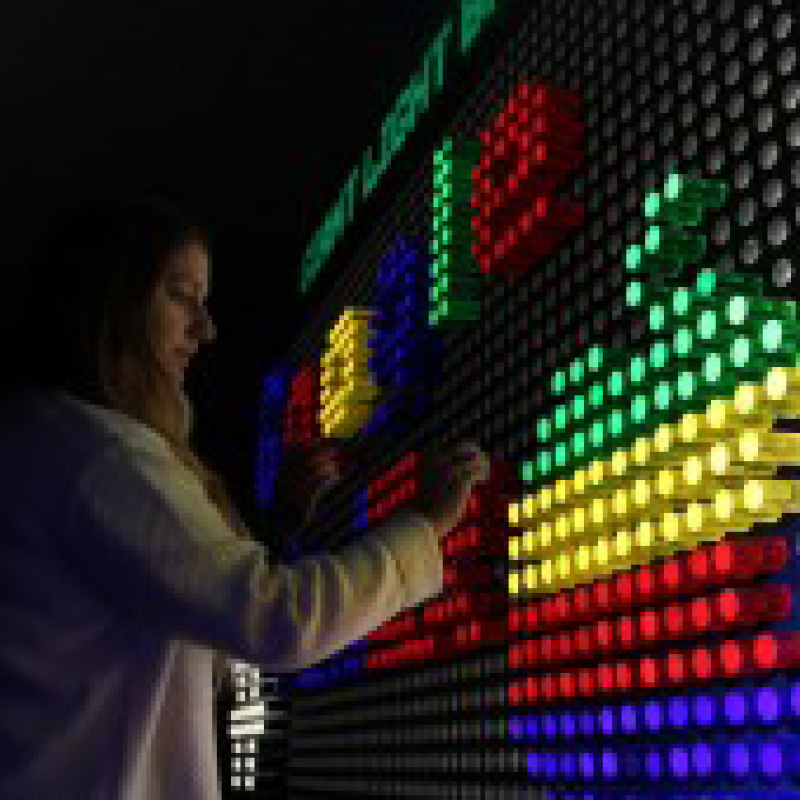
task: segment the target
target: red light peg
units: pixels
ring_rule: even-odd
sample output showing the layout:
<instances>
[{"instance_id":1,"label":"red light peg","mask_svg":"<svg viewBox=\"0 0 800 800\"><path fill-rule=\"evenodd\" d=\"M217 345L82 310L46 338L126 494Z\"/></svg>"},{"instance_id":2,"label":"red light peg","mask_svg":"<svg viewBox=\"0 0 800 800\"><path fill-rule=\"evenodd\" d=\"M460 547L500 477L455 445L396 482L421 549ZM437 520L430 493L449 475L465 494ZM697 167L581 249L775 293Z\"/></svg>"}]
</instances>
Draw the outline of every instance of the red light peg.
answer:
<instances>
[{"instance_id":1,"label":"red light peg","mask_svg":"<svg viewBox=\"0 0 800 800\"><path fill-rule=\"evenodd\" d=\"M663 626L663 630L667 638L672 639L682 638L686 633L687 626L686 611L683 603L674 603L665 607L662 612Z\"/></svg>"},{"instance_id":2,"label":"red light peg","mask_svg":"<svg viewBox=\"0 0 800 800\"><path fill-rule=\"evenodd\" d=\"M666 682L666 664L661 658L648 656L641 659L638 664L638 685L646 689L658 687Z\"/></svg>"},{"instance_id":3,"label":"red light peg","mask_svg":"<svg viewBox=\"0 0 800 800\"><path fill-rule=\"evenodd\" d=\"M596 610L592 600L592 590L588 587L580 587L574 590L572 598L573 617L575 621L588 621L592 619L596 616Z\"/></svg>"},{"instance_id":4,"label":"red light peg","mask_svg":"<svg viewBox=\"0 0 800 800\"><path fill-rule=\"evenodd\" d=\"M638 633L636 621L629 617L623 617L616 621L616 638L623 650L631 650L638 647Z\"/></svg>"},{"instance_id":5,"label":"red light peg","mask_svg":"<svg viewBox=\"0 0 800 800\"><path fill-rule=\"evenodd\" d=\"M522 705L525 699L524 683L510 683L508 690L508 698L510 705L517 706Z\"/></svg>"},{"instance_id":6,"label":"red light peg","mask_svg":"<svg viewBox=\"0 0 800 800\"><path fill-rule=\"evenodd\" d=\"M494 130L499 132L503 130L508 125L509 121L509 116L507 108L497 114L494 119L493 126Z\"/></svg>"},{"instance_id":7,"label":"red light peg","mask_svg":"<svg viewBox=\"0 0 800 800\"><path fill-rule=\"evenodd\" d=\"M595 694L597 685L597 677L594 668L583 668L578 671L578 690L580 695L584 697L591 697Z\"/></svg>"},{"instance_id":8,"label":"red light peg","mask_svg":"<svg viewBox=\"0 0 800 800\"><path fill-rule=\"evenodd\" d=\"M558 636L556 650L558 659L562 661L567 661L571 660L574 654L572 644L572 636L571 632L565 632Z\"/></svg>"},{"instance_id":9,"label":"red light peg","mask_svg":"<svg viewBox=\"0 0 800 800\"><path fill-rule=\"evenodd\" d=\"M630 571L616 574L612 581L613 587L613 593L616 598L617 603L617 607L621 610L632 607L636 602L636 592L634 576Z\"/></svg>"},{"instance_id":10,"label":"red light peg","mask_svg":"<svg viewBox=\"0 0 800 800\"><path fill-rule=\"evenodd\" d=\"M763 571L765 550L760 542L746 541L741 542L733 541L724 541L717 544L714 554L714 565L718 575L725 579L735 579L748 580Z\"/></svg>"},{"instance_id":11,"label":"red light peg","mask_svg":"<svg viewBox=\"0 0 800 800\"><path fill-rule=\"evenodd\" d=\"M787 669L794 668L800 665L800 631L777 631L760 635L753 641L753 650L754 666L760 670Z\"/></svg>"},{"instance_id":12,"label":"red light peg","mask_svg":"<svg viewBox=\"0 0 800 800\"><path fill-rule=\"evenodd\" d=\"M525 701L532 704L539 702L542 695L541 682L539 678L530 675L525 682Z\"/></svg>"},{"instance_id":13,"label":"red light peg","mask_svg":"<svg viewBox=\"0 0 800 800\"><path fill-rule=\"evenodd\" d=\"M688 604L687 621L693 631L697 633L702 633L714 629L718 616L715 611L713 602L708 597L697 597Z\"/></svg>"},{"instance_id":14,"label":"red light peg","mask_svg":"<svg viewBox=\"0 0 800 800\"><path fill-rule=\"evenodd\" d=\"M688 576L692 585L699 587L704 587L714 582L715 572L713 559L714 549L717 545L706 545L698 548L690 553L688 557Z\"/></svg>"},{"instance_id":15,"label":"red light peg","mask_svg":"<svg viewBox=\"0 0 800 800\"><path fill-rule=\"evenodd\" d=\"M633 688L634 684L634 666L632 662L623 661L619 662L614 665L614 677L615 687L617 692L626 692Z\"/></svg>"},{"instance_id":16,"label":"red light peg","mask_svg":"<svg viewBox=\"0 0 800 800\"><path fill-rule=\"evenodd\" d=\"M480 257L479 262L480 269L482 273L486 274L490 274L492 270L492 264L493 262L491 254L488 253Z\"/></svg>"},{"instance_id":17,"label":"red light peg","mask_svg":"<svg viewBox=\"0 0 800 800\"><path fill-rule=\"evenodd\" d=\"M479 137L482 145L486 147L490 147L492 140L492 132L489 128L480 132Z\"/></svg>"},{"instance_id":18,"label":"red light peg","mask_svg":"<svg viewBox=\"0 0 800 800\"><path fill-rule=\"evenodd\" d=\"M550 596L543 600L540 605L541 618L543 627L548 628L548 629L556 626L558 619L554 596Z\"/></svg>"},{"instance_id":19,"label":"red light peg","mask_svg":"<svg viewBox=\"0 0 800 800\"><path fill-rule=\"evenodd\" d=\"M672 685L684 685L689 679L691 675L690 670L690 660L685 652L679 651L672 651L665 657L667 681Z\"/></svg>"},{"instance_id":20,"label":"red light peg","mask_svg":"<svg viewBox=\"0 0 800 800\"><path fill-rule=\"evenodd\" d=\"M598 581L592 586L593 596L592 594L593 602L599 614L608 614L613 612L616 604L613 592L612 585L607 581Z\"/></svg>"},{"instance_id":21,"label":"red light peg","mask_svg":"<svg viewBox=\"0 0 800 800\"><path fill-rule=\"evenodd\" d=\"M566 671L559 674L559 691L561 698L567 699L571 699L575 697L577 693L577 677L575 672L571 671Z\"/></svg>"},{"instance_id":22,"label":"red light peg","mask_svg":"<svg viewBox=\"0 0 800 800\"><path fill-rule=\"evenodd\" d=\"M509 144L506 138L498 138L494 142L491 152L495 159L505 159L509 153Z\"/></svg>"},{"instance_id":23,"label":"red light peg","mask_svg":"<svg viewBox=\"0 0 800 800\"><path fill-rule=\"evenodd\" d=\"M540 640L535 639L525 640L524 654L523 657L526 665L533 667L537 665L541 662L541 645Z\"/></svg>"},{"instance_id":24,"label":"red light peg","mask_svg":"<svg viewBox=\"0 0 800 800\"><path fill-rule=\"evenodd\" d=\"M555 598L554 602L556 619L559 624L563 624L570 621L572 615L571 612L571 594L567 592L560 592Z\"/></svg>"},{"instance_id":25,"label":"red light peg","mask_svg":"<svg viewBox=\"0 0 800 800\"><path fill-rule=\"evenodd\" d=\"M663 627L660 611L652 609L648 609L640 613L639 618L639 631L642 641L650 643L658 641L662 636Z\"/></svg>"},{"instance_id":26,"label":"red light peg","mask_svg":"<svg viewBox=\"0 0 800 800\"><path fill-rule=\"evenodd\" d=\"M509 651L509 667L512 669L519 669L524 665L525 661L524 656L526 643L518 644L512 646Z\"/></svg>"},{"instance_id":27,"label":"red light peg","mask_svg":"<svg viewBox=\"0 0 800 800\"><path fill-rule=\"evenodd\" d=\"M509 610L509 631L516 633L523 629L523 621L524 611L518 608L513 608Z\"/></svg>"},{"instance_id":28,"label":"red light peg","mask_svg":"<svg viewBox=\"0 0 800 800\"><path fill-rule=\"evenodd\" d=\"M584 658L589 658L595 653L595 643L592 628L588 627L580 628L573 632L573 650L577 656Z\"/></svg>"},{"instance_id":29,"label":"red light peg","mask_svg":"<svg viewBox=\"0 0 800 800\"><path fill-rule=\"evenodd\" d=\"M540 639L540 657L543 663L550 664L556 661L557 657L556 641L555 637L549 636L545 636Z\"/></svg>"},{"instance_id":30,"label":"red light peg","mask_svg":"<svg viewBox=\"0 0 800 800\"><path fill-rule=\"evenodd\" d=\"M602 663L596 668L597 684L597 689L600 694L609 694L615 691L616 686L615 681L615 672L614 665L606 663Z\"/></svg>"},{"instance_id":31,"label":"red light peg","mask_svg":"<svg viewBox=\"0 0 800 800\"><path fill-rule=\"evenodd\" d=\"M785 568L788 562L789 554L789 545L785 537L775 536L761 541L763 571L769 573L775 573L780 571Z\"/></svg>"},{"instance_id":32,"label":"red light peg","mask_svg":"<svg viewBox=\"0 0 800 800\"><path fill-rule=\"evenodd\" d=\"M717 647L716 651L718 660L721 668L722 676L730 678L743 676L752 673L754 666L751 642L735 640L726 640Z\"/></svg>"},{"instance_id":33,"label":"red light peg","mask_svg":"<svg viewBox=\"0 0 800 800\"><path fill-rule=\"evenodd\" d=\"M508 141L512 144L516 144L518 141L520 133L519 130L519 126L515 122L511 122L506 129L506 133Z\"/></svg>"},{"instance_id":34,"label":"red light peg","mask_svg":"<svg viewBox=\"0 0 800 800\"><path fill-rule=\"evenodd\" d=\"M559 698L559 687L557 675L551 674L546 674L541 681L541 694L545 701L551 702Z\"/></svg>"},{"instance_id":35,"label":"red light peg","mask_svg":"<svg viewBox=\"0 0 800 800\"><path fill-rule=\"evenodd\" d=\"M691 653L691 675L694 680L703 681L716 679L722 672L721 665L719 662L719 651L703 646L694 649Z\"/></svg>"},{"instance_id":36,"label":"red light peg","mask_svg":"<svg viewBox=\"0 0 800 800\"><path fill-rule=\"evenodd\" d=\"M616 643L614 633L614 623L606 620L601 620L595 624L593 630L594 640L598 649L602 652L613 652L616 647Z\"/></svg>"},{"instance_id":37,"label":"red light peg","mask_svg":"<svg viewBox=\"0 0 800 800\"><path fill-rule=\"evenodd\" d=\"M685 559L678 557L666 561L656 567L656 572L658 584L660 589L664 594L669 595L683 593L690 584L688 573L688 566Z\"/></svg>"},{"instance_id":38,"label":"red light peg","mask_svg":"<svg viewBox=\"0 0 800 800\"><path fill-rule=\"evenodd\" d=\"M540 624L540 604L536 603L530 603L525 610L525 618L524 622L525 628L529 631L536 630Z\"/></svg>"},{"instance_id":39,"label":"red light peg","mask_svg":"<svg viewBox=\"0 0 800 800\"><path fill-rule=\"evenodd\" d=\"M768 586L725 590L715 597L715 607L720 618L726 626L740 625L751 626L757 623L779 621L787 618L791 612L791 588L787 585L766 585Z\"/></svg>"}]
</instances>

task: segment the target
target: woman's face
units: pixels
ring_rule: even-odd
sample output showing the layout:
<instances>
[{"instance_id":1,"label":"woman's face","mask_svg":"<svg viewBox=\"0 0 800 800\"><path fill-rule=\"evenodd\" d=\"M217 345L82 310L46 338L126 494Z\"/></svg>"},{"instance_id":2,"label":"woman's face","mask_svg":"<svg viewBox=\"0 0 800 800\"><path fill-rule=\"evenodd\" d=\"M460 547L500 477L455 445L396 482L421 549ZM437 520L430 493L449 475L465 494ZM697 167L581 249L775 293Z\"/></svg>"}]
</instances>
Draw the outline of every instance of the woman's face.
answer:
<instances>
[{"instance_id":1,"label":"woman's face","mask_svg":"<svg viewBox=\"0 0 800 800\"><path fill-rule=\"evenodd\" d=\"M174 378L178 385L182 385L187 367L200 345L215 338L216 331L205 305L209 294L210 260L204 244L191 240L171 256L155 289L151 306L152 320L152 332L156 356L163 369Z\"/></svg>"}]
</instances>

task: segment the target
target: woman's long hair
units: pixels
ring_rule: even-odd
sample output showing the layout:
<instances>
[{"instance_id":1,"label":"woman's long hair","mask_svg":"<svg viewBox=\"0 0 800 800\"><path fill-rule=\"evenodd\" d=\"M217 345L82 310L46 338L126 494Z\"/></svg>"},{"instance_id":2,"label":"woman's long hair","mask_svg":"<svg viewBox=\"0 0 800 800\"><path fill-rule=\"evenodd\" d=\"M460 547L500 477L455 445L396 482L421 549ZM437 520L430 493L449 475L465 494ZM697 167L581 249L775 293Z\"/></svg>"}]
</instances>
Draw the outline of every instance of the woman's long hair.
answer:
<instances>
[{"instance_id":1,"label":"woman's long hair","mask_svg":"<svg viewBox=\"0 0 800 800\"><path fill-rule=\"evenodd\" d=\"M188 242L198 241L210 250L210 235L177 206L164 199L147 196L94 198L83 202L48 237L28 267L20 292L12 294L14 305L1 321L6 324L4 365L0 369L0 394L26 386L63 390L94 404L120 411L148 425L163 435L179 460L199 477L211 502L221 511L238 537L254 539L237 510L222 477L199 458L191 445L194 417L192 401L157 362L149 324L150 300L171 254Z\"/></svg>"}]
</instances>

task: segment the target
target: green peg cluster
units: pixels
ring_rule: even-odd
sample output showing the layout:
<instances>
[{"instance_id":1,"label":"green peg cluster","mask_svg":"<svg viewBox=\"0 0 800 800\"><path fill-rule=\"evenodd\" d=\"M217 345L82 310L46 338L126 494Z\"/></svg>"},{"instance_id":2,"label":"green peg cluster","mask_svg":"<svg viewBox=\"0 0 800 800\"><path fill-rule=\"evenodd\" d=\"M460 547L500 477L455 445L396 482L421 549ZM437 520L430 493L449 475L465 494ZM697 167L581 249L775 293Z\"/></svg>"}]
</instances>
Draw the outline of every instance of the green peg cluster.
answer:
<instances>
[{"instance_id":1,"label":"green peg cluster","mask_svg":"<svg viewBox=\"0 0 800 800\"><path fill-rule=\"evenodd\" d=\"M566 476L594 460L603 459L666 422L671 422L688 412L703 411L713 397L731 397L740 383L760 380L775 365L795 366L800 338L795 302L767 299L759 276L730 273L717 266L700 270L691 286L663 280L665 276L679 277L685 265L698 262L705 253L705 237L668 227L651 226L644 246L629 247L625 260L633 278L626 288L626 303L648 322L653 341L641 353L592 347L586 359L579 359L553 375L549 389L557 402L551 413L536 421L537 458L522 465L522 481L536 487ZM728 198L728 186L722 182L687 178L673 173L667 180L663 193L650 195L643 206L647 217L664 219L670 227L699 225L706 207L720 207Z\"/></svg>"},{"instance_id":2,"label":"green peg cluster","mask_svg":"<svg viewBox=\"0 0 800 800\"><path fill-rule=\"evenodd\" d=\"M451 139L445 139L440 150L435 151L433 169L432 280L429 317L431 327L450 322L477 321L480 317L480 292L483 282L483 276L472 254L472 238L471 218L472 170L477 164L480 157L480 142L468 142L455 146Z\"/></svg>"}]
</instances>

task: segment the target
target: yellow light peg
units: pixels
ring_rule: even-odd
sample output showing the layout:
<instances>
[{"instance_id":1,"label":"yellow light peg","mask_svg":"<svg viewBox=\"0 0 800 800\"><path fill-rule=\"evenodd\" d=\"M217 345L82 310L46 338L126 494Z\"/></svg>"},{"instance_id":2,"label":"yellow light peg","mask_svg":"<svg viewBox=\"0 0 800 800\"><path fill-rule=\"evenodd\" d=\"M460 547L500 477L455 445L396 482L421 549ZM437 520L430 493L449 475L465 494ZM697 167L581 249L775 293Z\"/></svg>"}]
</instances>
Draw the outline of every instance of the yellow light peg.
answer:
<instances>
[{"instance_id":1,"label":"yellow light peg","mask_svg":"<svg viewBox=\"0 0 800 800\"><path fill-rule=\"evenodd\" d=\"M531 494L524 497L522 505L522 514L524 523L529 524L533 521L537 513L537 503L535 495Z\"/></svg>"},{"instance_id":2,"label":"yellow light peg","mask_svg":"<svg viewBox=\"0 0 800 800\"><path fill-rule=\"evenodd\" d=\"M694 501L689 504L686 509L684 535L689 544L696 544L717 541L725 535L726 529L715 516L714 508L711 504Z\"/></svg>"},{"instance_id":3,"label":"yellow light peg","mask_svg":"<svg viewBox=\"0 0 800 800\"><path fill-rule=\"evenodd\" d=\"M536 552L537 540L535 532L531 530L525 530L525 531L522 537L522 552L524 557L528 558L533 556Z\"/></svg>"},{"instance_id":4,"label":"yellow light peg","mask_svg":"<svg viewBox=\"0 0 800 800\"><path fill-rule=\"evenodd\" d=\"M638 522L635 527L633 533L633 542L635 550L640 552L646 555L646 561L651 561L657 557L670 554L673 549L662 538L660 530L660 520L652 519L643 519Z\"/></svg>"},{"instance_id":5,"label":"yellow light peg","mask_svg":"<svg viewBox=\"0 0 800 800\"><path fill-rule=\"evenodd\" d=\"M519 594L520 590L520 576L519 572L515 571L510 571L508 575L508 590L509 594L515 595Z\"/></svg>"},{"instance_id":6,"label":"yellow light peg","mask_svg":"<svg viewBox=\"0 0 800 800\"><path fill-rule=\"evenodd\" d=\"M552 524L548 522L542 522L537 531L537 542L539 550L546 552L554 546L554 532Z\"/></svg>"},{"instance_id":7,"label":"yellow light peg","mask_svg":"<svg viewBox=\"0 0 800 800\"><path fill-rule=\"evenodd\" d=\"M596 530L603 530L609 523L609 510L607 501L600 497L592 499L589 508L589 520L591 529Z\"/></svg>"},{"instance_id":8,"label":"yellow light peg","mask_svg":"<svg viewBox=\"0 0 800 800\"><path fill-rule=\"evenodd\" d=\"M659 497L666 499L672 498L676 494L677 486L680 481L680 471L668 468L663 468L657 473L656 484L656 491Z\"/></svg>"},{"instance_id":9,"label":"yellow light peg","mask_svg":"<svg viewBox=\"0 0 800 800\"><path fill-rule=\"evenodd\" d=\"M555 504L562 505L568 501L570 492L569 487L569 481L565 479L556 480L554 495L555 495Z\"/></svg>"},{"instance_id":10,"label":"yellow light peg","mask_svg":"<svg viewBox=\"0 0 800 800\"><path fill-rule=\"evenodd\" d=\"M560 514L555 521L555 533L556 543L560 546L564 544L570 537L571 532L570 515L568 514Z\"/></svg>"},{"instance_id":11,"label":"yellow light peg","mask_svg":"<svg viewBox=\"0 0 800 800\"><path fill-rule=\"evenodd\" d=\"M730 530L744 531L749 529L754 521L751 514L745 513L743 506L743 496L742 492L730 489L721 489L716 492L714 500L714 513L716 520Z\"/></svg>"},{"instance_id":12,"label":"yellow light peg","mask_svg":"<svg viewBox=\"0 0 800 800\"><path fill-rule=\"evenodd\" d=\"M614 519L618 523L626 519L629 513L630 508L629 495L629 490L626 488L620 488L614 492L611 502L611 508Z\"/></svg>"},{"instance_id":13,"label":"yellow light peg","mask_svg":"<svg viewBox=\"0 0 800 800\"><path fill-rule=\"evenodd\" d=\"M743 506L747 511L758 515L758 520L778 519L785 513L795 511L797 504L797 492L792 481L774 480L751 480L746 481L742 489Z\"/></svg>"},{"instance_id":14,"label":"yellow light peg","mask_svg":"<svg viewBox=\"0 0 800 800\"><path fill-rule=\"evenodd\" d=\"M633 467L640 468L650 469L651 463L653 456L653 446L651 438L641 437L635 441L632 453Z\"/></svg>"},{"instance_id":15,"label":"yellow light peg","mask_svg":"<svg viewBox=\"0 0 800 800\"><path fill-rule=\"evenodd\" d=\"M571 551L560 553L556 560L556 573L558 582L563 585L569 582L572 576L572 564Z\"/></svg>"},{"instance_id":16,"label":"yellow light peg","mask_svg":"<svg viewBox=\"0 0 800 800\"><path fill-rule=\"evenodd\" d=\"M573 560L573 575L577 582L585 582L591 578L593 574L593 563L592 546L588 544L582 544L574 551Z\"/></svg>"},{"instance_id":17,"label":"yellow light peg","mask_svg":"<svg viewBox=\"0 0 800 800\"><path fill-rule=\"evenodd\" d=\"M601 488L604 482L609 476L609 471L606 462L599 460L595 460L590 465L588 469L588 478L592 493L595 493L597 489Z\"/></svg>"},{"instance_id":18,"label":"yellow light peg","mask_svg":"<svg viewBox=\"0 0 800 800\"><path fill-rule=\"evenodd\" d=\"M572 526L573 536L577 539L583 538L587 530L587 508L584 506L575 506L572 511Z\"/></svg>"},{"instance_id":19,"label":"yellow light peg","mask_svg":"<svg viewBox=\"0 0 800 800\"><path fill-rule=\"evenodd\" d=\"M600 537L594 546L593 551L593 558L595 574L602 575L610 574L613 570L612 555L612 544L610 539L606 537Z\"/></svg>"},{"instance_id":20,"label":"yellow light peg","mask_svg":"<svg viewBox=\"0 0 800 800\"><path fill-rule=\"evenodd\" d=\"M538 498L538 506L541 513L545 515L551 511L552 505L553 493L551 487L545 487L540 491Z\"/></svg>"},{"instance_id":21,"label":"yellow light peg","mask_svg":"<svg viewBox=\"0 0 800 800\"><path fill-rule=\"evenodd\" d=\"M538 569L539 587L544 591L549 592L556 588L557 579L555 565L552 559L546 559L541 562Z\"/></svg>"},{"instance_id":22,"label":"yellow light peg","mask_svg":"<svg viewBox=\"0 0 800 800\"><path fill-rule=\"evenodd\" d=\"M520 513L520 506L516 503L509 503L508 508L508 522L510 526L515 527L521 526Z\"/></svg>"},{"instance_id":23,"label":"yellow light peg","mask_svg":"<svg viewBox=\"0 0 800 800\"><path fill-rule=\"evenodd\" d=\"M573 492L576 498L579 498L585 496L587 489L587 482L588 476L586 470L578 470L574 473L573 480Z\"/></svg>"},{"instance_id":24,"label":"yellow light peg","mask_svg":"<svg viewBox=\"0 0 800 800\"><path fill-rule=\"evenodd\" d=\"M630 458L630 454L625 450L615 450L612 455L611 464L611 471L614 476L618 478L625 476L627 474Z\"/></svg>"},{"instance_id":25,"label":"yellow light peg","mask_svg":"<svg viewBox=\"0 0 800 800\"><path fill-rule=\"evenodd\" d=\"M757 428L750 428L742 430L737 439L738 455L744 463L763 463L800 464L800 433L792 432L773 432Z\"/></svg>"},{"instance_id":26,"label":"yellow light peg","mask_svg":"<svg viewBox=\"0 0 800 800\"><path fill-rule=\"evenodd\" d=\"M766 375L763 384L770 409L780 415L793 417L800 416L800 369L796 367L773 367Z\"/></svg>"},{"instance_id":27,"label":"yellow light peg","mask_svg":"<svg viewBox=\"0 0 800 800\"><path fill-rule=\"evenodd\" d=\"M521 541L521 537L515 536L508 539L508 555L510 560L515 561L520 560L521 556L520 549Z\"/></svg>"},{"instance_id":28,"label":"yellow light peg","mask_svg":"<svg viewBox=\"0 0 800 800\"><path fill-rule=\"evenodd\" d=\"M534 592L539 591L539 566L531 564L525 567L523 575L524 581L524 587L527 591Z\"/></svg>"},{"instance_id":29,"label":"yellow light peg","mask_svg":"<svg viewBox=\"0 0 800 800\"><path fill-rule=\"evenodd\" d=\"M629 531L623 530L618 530L613 538L611 556L615 569L621 569L633 566L634 558L633 536Z\"/></svg>"}]
</instances>

